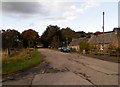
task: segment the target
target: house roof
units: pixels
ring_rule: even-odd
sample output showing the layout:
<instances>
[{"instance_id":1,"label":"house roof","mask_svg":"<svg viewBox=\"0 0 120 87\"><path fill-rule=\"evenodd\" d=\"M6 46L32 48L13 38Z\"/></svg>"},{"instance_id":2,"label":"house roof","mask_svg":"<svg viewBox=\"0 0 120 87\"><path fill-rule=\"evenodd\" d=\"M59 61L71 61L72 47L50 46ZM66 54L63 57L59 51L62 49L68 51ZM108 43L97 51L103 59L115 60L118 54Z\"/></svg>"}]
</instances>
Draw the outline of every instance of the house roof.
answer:
<instances>
[{"instance_id":1,"label":"house roof","mask_svg":"<svg viewBox=\"0 0 120 87\"><path fill-rule=\"evenodd\" d=\"M85 38L87 37L75 39L71 40L73 41L68 45L71 46L75 46L80 44L80 42L88 42L94 44L99 44L103 43L108 44L118 44L119 43L118 40L118 33L117 33L114 31L110 31L108 32L103 33L105 34L94 35L90 37L92 38ZM119 28L119 30L120 30L120 29ZM119 31L119 33L120 33L120 32Z\"/></svg>"},{"instance_id":2,"label":"house roof","mask_svg":"<svg viewBox=\"0 0 120 87\"><path fill-rule=\"evenodd\" d=\"M69 46L75 46L80 44L80 42L87 42L89 38L83 37L85 38L80 38L74 39L70 42Z\"/></svg>"},{"instance_id":3,"label":"house roof","mask_svg":"<svg viewBox=\"0 0 120 87\"><path fill-rule=\"evenodd\" d=\"M90 38L88 42L90 43L97 44L104 43L108 44L113 43L116 39L117 41L117 34L114 33L116 32L110 32L112 33L108 33L97 35L95 35Z\"/></svg>"}]
</instances>

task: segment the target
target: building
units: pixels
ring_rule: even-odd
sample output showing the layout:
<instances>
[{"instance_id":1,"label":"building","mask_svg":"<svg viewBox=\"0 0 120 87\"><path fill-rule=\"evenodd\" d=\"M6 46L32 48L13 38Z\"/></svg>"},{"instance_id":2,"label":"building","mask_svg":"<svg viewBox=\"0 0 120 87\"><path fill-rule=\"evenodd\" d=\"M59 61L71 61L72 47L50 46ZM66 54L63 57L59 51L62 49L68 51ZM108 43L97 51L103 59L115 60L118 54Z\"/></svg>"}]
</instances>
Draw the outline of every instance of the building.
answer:
<instances>
[{"instance_id":1,"label":"building","mask_svg":"<svg viewBox=\"0 0 120 87\"><path fill-rule=\"evenodd\" d=\"M117 32L118 38L118 46L120 49L120 28L117 28Z\"/></svg>"},{"instance_id":2,"label":"building","mask_svg":"<svg viewBox=\"0 0 120 87\"><path fill-rule=\"evenodd\" d=\"M90 38L85 38L87 37L81 38L73 39L69 45L68 46L68 47L76 50L77 51L79 51L81 49L79 48L80 42L88 42L90 44L95 46L95 48L96 46L98 50L102 50L107 51L110 49L112 49L120 47L120 28L114 28L114 30L112 31L102 33L104 32L101 32L100 34L100 32L96 34L92 34Z\"/></svg>"},{"instance_id":3,"label":"building","mask_svg":"<svg viewBox=\"0 0 120 87\"><path fill-rule=\"evenodd\" d=\"M80 42L88 42L89 38L84 37L82 38L72 39L72 40L68 46L68 47L76 50L77 51L79 51L81 49L79 48Z\"/></svg>"},{"instance_id":4,"label":"building","mask_svg":"<svg viewBox=\"0 0 120 87\"><path fill-rule=\"evenodd\" d=\"M88 42L91 44L93 44L97 46L97 48L99 48L101 50L106 50L111 49L118 48L119 43L118 45L119 40L118 42L118 35L119 37L118 32L120 29L118 28L114 28L114 30L112 31L103 33L98 35L94 35L90 38Z\"/></svg>"}]
</instances>

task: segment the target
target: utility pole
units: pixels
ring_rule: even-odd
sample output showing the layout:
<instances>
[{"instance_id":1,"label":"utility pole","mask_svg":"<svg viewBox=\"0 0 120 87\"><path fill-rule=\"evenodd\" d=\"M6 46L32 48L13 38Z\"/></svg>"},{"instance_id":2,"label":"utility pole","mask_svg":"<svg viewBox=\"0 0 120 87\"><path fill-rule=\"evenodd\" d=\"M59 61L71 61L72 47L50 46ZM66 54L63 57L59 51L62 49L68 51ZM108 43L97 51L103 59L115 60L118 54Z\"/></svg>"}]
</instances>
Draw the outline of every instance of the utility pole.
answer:
<instances>
[{"instance_id":1,"label":"utility pole","mask_svg":"<svg viewBox=\"0 0 120 87\"><path fill-rule=\"evenodd\" d=\"M103 50L104 48L104 17L105 13L103 11Z\"/></svg>"},{"instance_id":2,"label":"utility pole","mask_svg":"<svg viewBox=\"0 0 120 87\"><path fill-rule=\"evenodd\" d=\"M103 35L104 33L104 17L105 13L103 11Z\"/></svg>"}]
</instances>

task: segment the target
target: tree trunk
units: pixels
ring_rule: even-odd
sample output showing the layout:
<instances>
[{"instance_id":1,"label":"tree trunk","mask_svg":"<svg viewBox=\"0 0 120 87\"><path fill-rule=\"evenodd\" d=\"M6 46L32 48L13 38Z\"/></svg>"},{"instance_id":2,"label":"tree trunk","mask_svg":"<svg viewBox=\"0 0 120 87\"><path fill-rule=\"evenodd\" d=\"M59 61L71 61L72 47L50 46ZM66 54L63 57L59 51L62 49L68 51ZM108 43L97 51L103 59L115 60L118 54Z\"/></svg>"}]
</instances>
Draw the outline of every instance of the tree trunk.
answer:
<instances>
[{"instance_id":1,"label":"tree trunk","mask_svg":"<svg viewBox=\"0 0 120 87\"><path fill-rule=\"evenodd\" d=\"M8 48L7 51L8 57L10 54L10 48Z\"/></svg>"}]
</instances>

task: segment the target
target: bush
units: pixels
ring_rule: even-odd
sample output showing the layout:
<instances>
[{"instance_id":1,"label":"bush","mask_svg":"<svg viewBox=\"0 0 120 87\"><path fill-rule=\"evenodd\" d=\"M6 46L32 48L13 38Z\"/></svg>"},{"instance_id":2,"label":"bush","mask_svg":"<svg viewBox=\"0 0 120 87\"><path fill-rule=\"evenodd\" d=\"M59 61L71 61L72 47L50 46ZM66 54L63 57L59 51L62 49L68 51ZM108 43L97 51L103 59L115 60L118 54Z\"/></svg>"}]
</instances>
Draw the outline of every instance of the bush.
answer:
<instances>
[{"instance_id":1,"label":"bush","mask_svg":"<svg viewBox=\"0 0 120 87\"><path fill-rule=\"evenodd\" d=\"M117 56L117 51L115 50L111 50L110 52L110 56L118 57Z\"/></svg>"},{"instance_id":2,"label":"bush","mask_svg":"<svg viewBox=\"0 0 120 87\"><path fill-rule=\"evenodd\" d=\"M83 52L84 49L86 53L89 53L90 49L90 44L86 42L80 42L79 47L81 52Z\"/></svg>"},{"instance_id":3,"label":"bush","mask_svg":"<svg viewBox=\"0 0 120 87\"><path fill-rule=\"evenodd\" d=\"M120 53L120 48L119 46L116 50L116 51Z\"/></svg>"},{"instance_id":4,"label":"bush","mask_svg":"<svg viewBox=\"0 0 120 87\"><path fill-rule=\"evenodd\" d=\"M99 52L97 51L93 54L98 55L104 55L104 53L103 52Z\"/></svg>"},{"instance_id":5,"label":"bush","mask_svg":"<svg viewBox=\"0 0 120 87\"><path fill-rule=\"evenodd\" d=\"M119 57L120 55L120 48L119 46L116 50L118 54Z\"/></svg>"}]
</instances>

